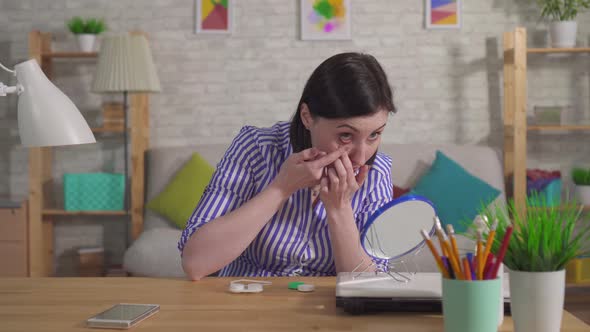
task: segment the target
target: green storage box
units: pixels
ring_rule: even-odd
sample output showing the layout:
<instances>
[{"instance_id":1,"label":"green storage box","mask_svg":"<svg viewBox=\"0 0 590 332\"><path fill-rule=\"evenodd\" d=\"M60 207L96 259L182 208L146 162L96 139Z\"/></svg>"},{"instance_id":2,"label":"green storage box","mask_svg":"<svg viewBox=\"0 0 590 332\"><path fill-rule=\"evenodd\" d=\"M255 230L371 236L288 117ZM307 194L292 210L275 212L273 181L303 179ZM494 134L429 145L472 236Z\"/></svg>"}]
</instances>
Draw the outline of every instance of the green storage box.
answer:
<instances>
[{"instance_id":1,"label":"green storage box","mask_svg":"<svg viewBox=\"0 0 590 332\"><path fill-rule=\"evenodd\" d=\"M561 201L562 179L554 179L542 190L536 192L540 201L532 201L530 206L541 207L557 207L561 205Z\"/></svg>"},{"instance_id":2,"label":"green storage box","mask_svg":"<svg viewBox=\"0 0 590 332\"><path fill-rule=\"evenodd\" d=\"M64 193L64 203L66 211L95 211L114 210L119 211L124 209L125 178L123 174L103 173L71 173L63 175Z\"/></svg>"}]
</instances>

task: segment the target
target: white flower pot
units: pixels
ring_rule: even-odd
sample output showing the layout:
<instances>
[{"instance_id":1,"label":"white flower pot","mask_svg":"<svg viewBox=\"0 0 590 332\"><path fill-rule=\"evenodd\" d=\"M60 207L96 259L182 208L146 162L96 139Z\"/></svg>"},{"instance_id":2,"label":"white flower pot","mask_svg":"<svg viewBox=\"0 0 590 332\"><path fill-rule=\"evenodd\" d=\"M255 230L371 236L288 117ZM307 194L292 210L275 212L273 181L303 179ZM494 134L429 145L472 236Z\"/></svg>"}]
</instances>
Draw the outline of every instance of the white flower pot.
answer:
<instances>
[{"instance_id":1,"label":"white flower pot","mask_svg":"<svg viewBox=\"0 0 590 332\"><path fill-rule=\"evenodd\" d=\"M590 185L577 185L575 186L576 190L576 194L579 201L579 203L584 204L582 205L589 206L590 204Z\"/></svg>"},{"instance_id":2,"label":"white flower pot","mask_svg":"<svg viewBox=\"0 0 590 332\"><path fill-rule=\"evenodd\" d=\"M557 21L551 23L549 29L550 38L552 47L561 48L567 48L576 46L577 21Z\"/></svg>"},{"instance_id":3,"label":"white flower pot","mask_svg":"<svg viewBox=\"0 0 590 332\"><path fill-rule=\"evenodd\" d=\"M512 318L514 322L515 332L560 332L562 317L564 303L565 283L565 270L553 272L530 272L514 271L510 270L509 277Z\"/></svg>"},{"instance_id":4,"label":"white flower pot","mask_svg":"<svg viewBox=\"0 0 590 332\"><path fill-rule=\"evenodd\" d=\"M79 34L77 35L78 43L81 52L93 52L94 50L94 46L96 38L96 34Z\"/></svg>"}]
</instances>

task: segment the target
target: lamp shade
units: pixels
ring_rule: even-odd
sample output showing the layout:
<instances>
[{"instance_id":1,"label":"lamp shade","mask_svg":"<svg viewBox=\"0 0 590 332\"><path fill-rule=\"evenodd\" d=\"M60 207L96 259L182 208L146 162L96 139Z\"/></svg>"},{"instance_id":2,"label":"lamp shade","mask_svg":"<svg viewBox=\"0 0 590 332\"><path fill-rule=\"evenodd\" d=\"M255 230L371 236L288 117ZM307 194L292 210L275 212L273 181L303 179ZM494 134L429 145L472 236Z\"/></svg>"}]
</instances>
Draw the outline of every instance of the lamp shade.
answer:
<instances>
[{"instance_id":1,"label":"lamp shade","mask_svg":"<svg viewBox=\"0 0 590 332\"><path fill-rule=\"evenodd\" d=\"M98 92L156 92L160 91L160 83L155 68L147 40L144 35L136 34L127 34L107 37L102 41L99 54L97 69L93 84L93 91Z\"/></svg>"},{"instance_id":2,"label":"lamp shade","mask_svg":"<svg viewBox=\"0 0 590 332\"><path fill-rule=\"evenodd\" d=\"M24 91L19 95L18 104L18 124L21 144L28 147L43 146L54 146L78 144L95 143L95 138L86 121L72 101L47 78L35 60L31 59L16 65L15 70L18 82L23 86Z\"/></svg>"}]
</instances>

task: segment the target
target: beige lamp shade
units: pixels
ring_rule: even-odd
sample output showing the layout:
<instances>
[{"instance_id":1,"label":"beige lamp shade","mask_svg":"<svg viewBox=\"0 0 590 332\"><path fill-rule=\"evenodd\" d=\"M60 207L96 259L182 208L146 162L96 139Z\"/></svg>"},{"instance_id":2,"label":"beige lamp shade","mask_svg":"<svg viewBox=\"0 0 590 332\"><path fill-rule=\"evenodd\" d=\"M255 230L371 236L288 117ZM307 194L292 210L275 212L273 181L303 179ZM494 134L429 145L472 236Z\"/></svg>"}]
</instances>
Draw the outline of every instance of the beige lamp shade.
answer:
<instances>
[{"instance_id":1,"label":"beige lamp shade","mask_svg":"<svg viewBox=\"0 0 590 332\"><path fill-rule=\"evenodd\" d=\"M160 83L155 68L146 37L139 34L126 34L122 35L110 36L103 39L99 54L97 69L92 88L95 92L160 92Z\"/></svg>"}]
</instances>

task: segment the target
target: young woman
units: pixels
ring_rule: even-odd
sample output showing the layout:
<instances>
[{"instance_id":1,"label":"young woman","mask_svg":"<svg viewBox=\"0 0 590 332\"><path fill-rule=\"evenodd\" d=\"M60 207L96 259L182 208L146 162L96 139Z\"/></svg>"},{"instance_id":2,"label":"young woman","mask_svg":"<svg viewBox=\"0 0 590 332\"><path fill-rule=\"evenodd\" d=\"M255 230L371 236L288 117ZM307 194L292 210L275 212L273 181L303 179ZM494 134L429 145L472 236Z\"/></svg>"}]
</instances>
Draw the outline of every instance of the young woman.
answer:
<instances>
[{"instance_id":1,"label":"young woman","mask_svg":"<svg viewBox=\"0 0 590 332\"><path fill-rule=\"evenodd\" d=\"M391 91L385 72L373 56L359 53L344 53L329 57L310 76L291 122L280 122L269 128L244 127L227 150L181 236L178 246L182 253L182 265L189 278L197 280L219 270L219 276L259 276L334 275L338 272L376 267L360 245L359 233L372 213L392 199L391 158L377 152L389 114L395 112Z\"/></svg>"}]
</instances>

